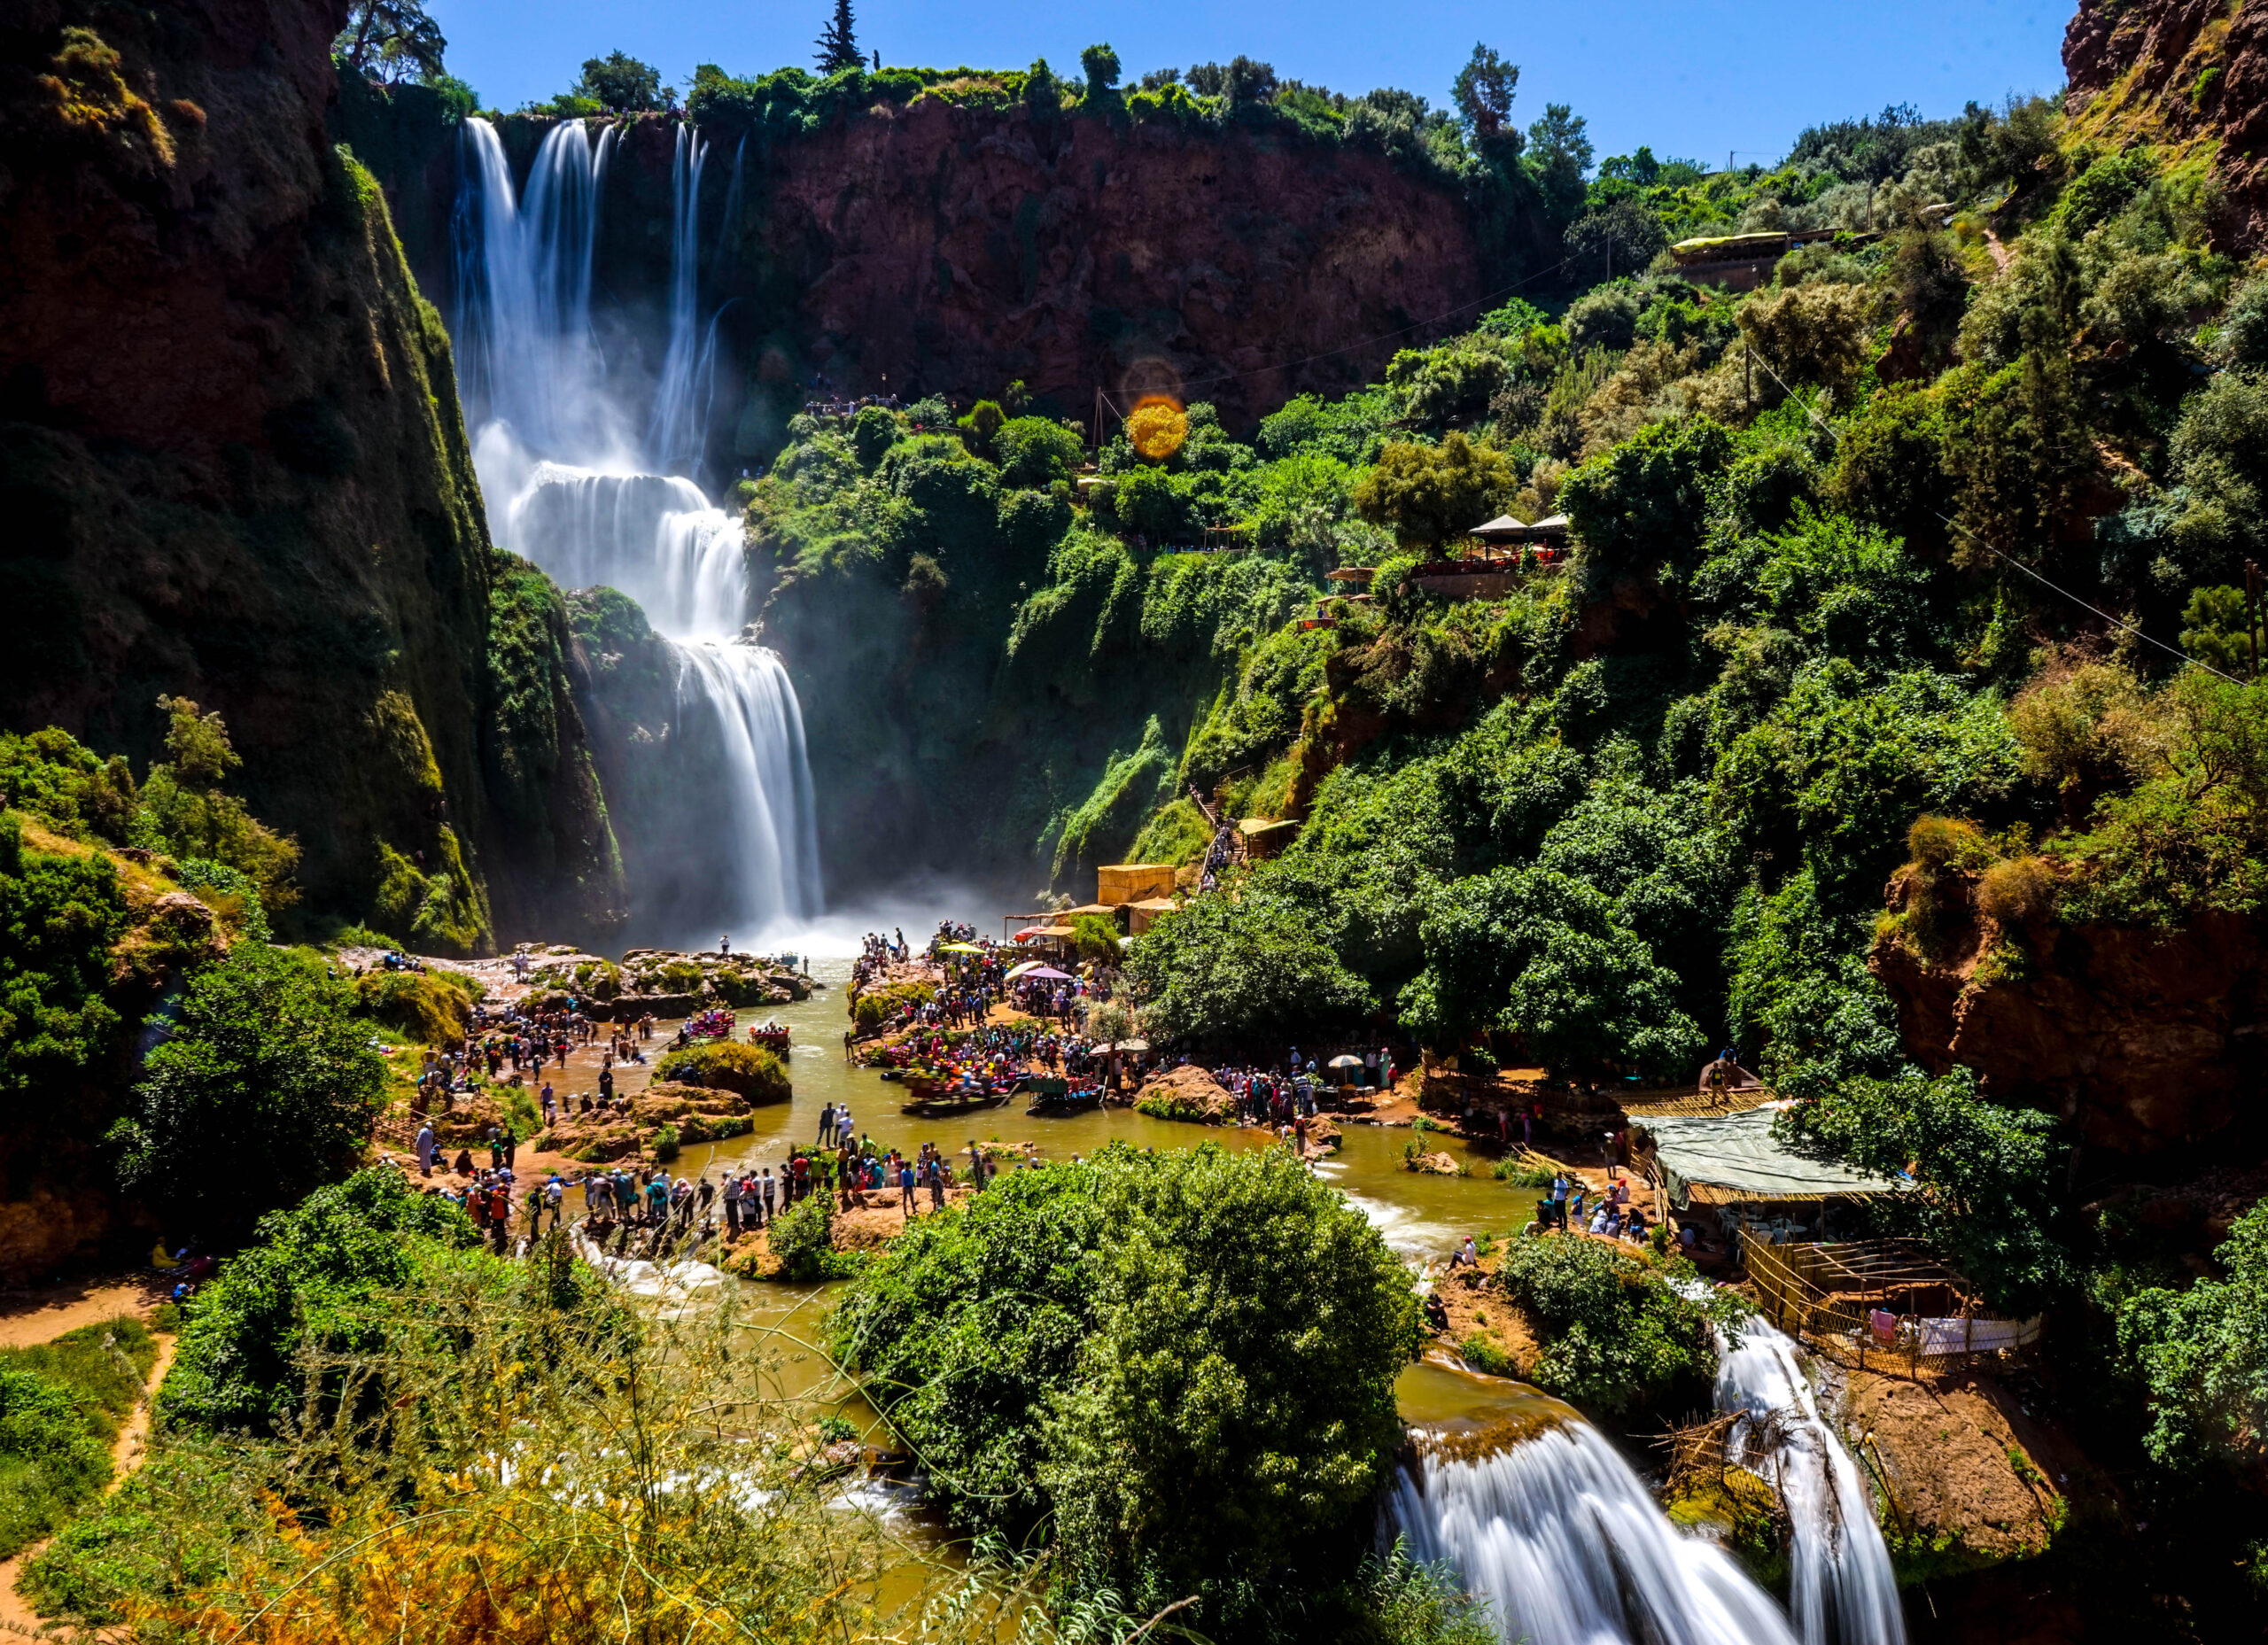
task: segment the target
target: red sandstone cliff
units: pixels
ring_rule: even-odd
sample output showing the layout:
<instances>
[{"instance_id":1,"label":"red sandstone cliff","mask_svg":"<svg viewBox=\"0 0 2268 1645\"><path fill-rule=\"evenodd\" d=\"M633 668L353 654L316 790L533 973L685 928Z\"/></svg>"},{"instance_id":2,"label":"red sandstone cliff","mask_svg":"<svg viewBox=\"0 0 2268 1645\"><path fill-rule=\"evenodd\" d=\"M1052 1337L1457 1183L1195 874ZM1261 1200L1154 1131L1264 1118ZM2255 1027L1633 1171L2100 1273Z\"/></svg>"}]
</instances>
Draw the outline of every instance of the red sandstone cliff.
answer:
<instances>
[{"instance_id":1,"label":"red sandstone cliff","mask_svg":"<svg viewBox=\"0 0 2268 1645\"><path fill-rule=\"evenodd\" d=\"M2062 55L2070 88L2067 107L2080 131L2115 141L2145 140L2211 146L2216 174L2226 190L2220 227L2232 248L2245 253L2268 247L2268 0L2083 0L2067 29Z\"/></svg>"},{"instance_id":2,"label":"red sandstone cliff","mask_svg":"<svg viewBox=\"0 0 2268 1645\"><path fill-rule=\"evenodd\" d=\"M1395 347L1433 336L1377 339L1473 300L1486 289L1467 209L1453 192L1397 172L1379 156L1296 144L1242 129L1192 134L1169 125L979 112L926 100L835 125L779 152L759 186L762 239L775 271L795 289L813 359L843 385L907 384L917 392L988 393L1016 376L1084 419L1099 386L1122 400L1157 387L1216 402L1233 422L1266 412L1301 388L1340 389L1371 379Z\"/></svg>"},{"instance_id":3,"label":"red sandstone cliff","mask_svg":"<svg viewBox=\"0 0 2268 1645\"><path fill-rule=\"evenodd\" d=\"M2209 916L2171 936L2133 927L2061 925L2049 916L2008 932L1974 908L1973 886L1947 870L1943 950L1926 961L1893 932L1878 940L1868 964L1896 1001L1907 1052L1935 1075L1961 1064L1976 1070L1993 1098L2050 1110L2075 1126L2086 1147L2131 1155L2183 1150L2210 1160L2215 1141L2261 1122L2261 1036L2268 1031L2268 955L2257 921L2239 916ZM1912 893L1911 869L1902 869L1888 888L1891 911L1901 912Z\"/></svg>"}]
</instances>

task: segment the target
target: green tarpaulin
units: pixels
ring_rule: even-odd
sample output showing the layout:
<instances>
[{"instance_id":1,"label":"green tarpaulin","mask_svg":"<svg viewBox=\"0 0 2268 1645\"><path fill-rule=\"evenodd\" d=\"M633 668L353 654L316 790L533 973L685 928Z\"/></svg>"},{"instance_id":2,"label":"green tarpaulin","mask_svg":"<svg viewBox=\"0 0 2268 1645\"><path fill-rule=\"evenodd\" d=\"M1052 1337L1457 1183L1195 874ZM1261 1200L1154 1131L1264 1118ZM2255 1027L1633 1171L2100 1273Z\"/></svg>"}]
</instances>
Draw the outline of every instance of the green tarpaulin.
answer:
<instances>
[{"instance_id":1,"label":"green tarpaulin","mask_svg":"<svg viewBox=\"0 0 2268 1645\"><path fill-rule=\"evenodd\" d=\"M1662 1116L1636 1122L1656 1143L1656 1157L1674 1204L1682 1209L1689 1201L1689 1186L1696 1183L1771 1199L1896 1191L1905 1185L1895 1180L1865 1175L1832 1163L1812 1160L1792 1153L1774 1140L1771 1131L1776 1111L1761 1107L1737 1113L1717 1116Z\"/></svg>"}]
</instances>

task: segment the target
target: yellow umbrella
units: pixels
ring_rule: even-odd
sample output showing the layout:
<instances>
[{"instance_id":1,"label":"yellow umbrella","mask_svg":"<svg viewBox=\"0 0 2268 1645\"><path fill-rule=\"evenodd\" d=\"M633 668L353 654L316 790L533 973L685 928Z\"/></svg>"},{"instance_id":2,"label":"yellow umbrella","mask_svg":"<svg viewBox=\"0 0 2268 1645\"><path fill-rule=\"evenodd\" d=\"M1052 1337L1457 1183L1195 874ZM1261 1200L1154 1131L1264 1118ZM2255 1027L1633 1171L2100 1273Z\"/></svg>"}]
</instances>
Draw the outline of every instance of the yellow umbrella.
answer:
<instances>
[{"instance_id":1,"label":"yellow umbrella","mask_svg":"<svg viewBox=\"0 0 2268 1645\"><path fill-rule=\"evenodd\" d=\"M954 953L981 954L986 951L975 945L965 943L942 945L938 951Z\"/></svg>"},{"instance_id":2,"label":"yellow umbrella","mask_svg":"<svg viewBox=\"0 0 2268 1645\"><path fill-rule=\"evenodd\" d=\"M1011 968L1005 974L1006 980L1013 980L1041 966L1042 962L1037 960L1028 960Z\"/></svg>"}]
</instances>

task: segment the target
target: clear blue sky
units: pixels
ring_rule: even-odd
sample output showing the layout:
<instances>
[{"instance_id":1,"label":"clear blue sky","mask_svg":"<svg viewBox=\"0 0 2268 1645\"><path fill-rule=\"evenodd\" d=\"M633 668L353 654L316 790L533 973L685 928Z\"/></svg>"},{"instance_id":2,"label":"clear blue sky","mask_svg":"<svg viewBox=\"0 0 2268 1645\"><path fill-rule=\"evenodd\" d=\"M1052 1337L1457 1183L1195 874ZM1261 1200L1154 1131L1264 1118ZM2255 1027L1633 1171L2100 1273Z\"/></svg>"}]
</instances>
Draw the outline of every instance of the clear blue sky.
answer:
<instances>
[{"instance_id":1,"label":"clear blue sky","mask_svg":"<svg viewBox=\"0 0 2268 1645\"><path fill-rule=\"evenodd\" d=\"M1076 73L1079 49L1099 39L1113 43L1130 74L1246 54L1271 62L1279 74L1354 94L1392 84L1445 103L1449 82L1477 39L1487 42L1523 67L1517 112L1524 124L1548 102L1567 102L1587 118L1600 156L1650 143L1658 154L1722 161L1728 149L1768 160L1806 125L1911 101L1930 117L1956 113L1965 102L2061 88L2060 45L2071 0L1751 0L1740 4L1650 0L1580 0L1567 5L1349 4L1348 0L1161 0L1107 9L1009 0L957 5L932 0L855 0L858 36L888 64L1022 67L1039 56ZM812 61L812 46L833 0L428 0L449 41L448 65L492 105L509 109L567 88L585 58L618 48L656 65L681 89L699 61L745 74Z\"/></svg>"}]
</instances>

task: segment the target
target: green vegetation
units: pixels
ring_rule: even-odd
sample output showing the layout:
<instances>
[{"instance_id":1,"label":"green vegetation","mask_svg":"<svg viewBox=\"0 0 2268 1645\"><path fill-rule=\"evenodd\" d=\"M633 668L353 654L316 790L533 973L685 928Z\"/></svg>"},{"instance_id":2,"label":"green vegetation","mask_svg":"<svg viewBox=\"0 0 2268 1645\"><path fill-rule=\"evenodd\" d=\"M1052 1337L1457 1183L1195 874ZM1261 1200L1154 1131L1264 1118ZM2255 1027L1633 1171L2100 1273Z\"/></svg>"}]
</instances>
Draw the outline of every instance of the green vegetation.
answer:
<instances>
[{"instance_id":1,"label":"green vegetation","mask_svg":"<svg viewBox=\"0 0 2268 1645\"><path fill-rule=\"evenodd\" d=\"M1910 1172L1915 1191L1871 1201L1869 1213L1887 1232L1920 1238L1948 1256L1981 1290L1989 1306L2012 1316L2023 1317L2067 1285L2070 1277L2070 1240L2059 1209L2052 1120L2040 1113L1994 1105L1979 1097L1973 1074L1960 1068L1935 1081L1910 1072L1893 1080L1851 1079L1818 1100L1794 1108L1775 1122L1776 1136L1884 1176Z\"/></svg>"},{"instance_id":2,"label":"green vegetation","mask_svg":"<svg viewBox=\"0 0 2268 1645\"><path fill-rule=\"evenodd\" d=\"M1704 1302L1688 1298L1671 1284L1693 1273L1681 1258L1664 1262L1593 1239L1538 1236L1511 1240L1491 1279L1536 1321L1543 1346L1525 1373L1537 1386L1588 1409L1609 1413L1672 1409L1677 1400L1704 1393L1716 1365L1709 1334L1712 1325L1736 1336L1747 1306L1730 1293L1712 1288Z\"/></svg>"},{"instance_id":3,"label":"green vegetation","mask_svg":"<svg viewBox=\"0 0 2268 1645\"><path fill-rule=\"evenodd\" d=\"M1270 1632L1269 1617L1249 1610L1259 1594L1303 1571L1328 1584L1330 1567L1368 1537L1367 1505L1397 1436L1392 1379L1414 1350L1418 1323L1406 1272L1363 1219L1284 1151L1223 1152L1209 1146L1157 1157L1115 1146L1085 1161L1005 1176L970 1203L915 1223L861 1275L831 1326L836 1349L928 1468L937 1496L965 1523L1016 1532L1047 1518L1057 1557L1078 1593L1112 1590L1146 1611L1192 1592L1205 1595L1203 1626L1210 1633Z\"/></svg>"},{"instance_id":4,"label":"green vegetation","mask_svg":"<svg viewBox=\"0 0 2268 1645\"><path fill-rule=\"evenodd\" d=\"M866 1265L863 1253L838 1249L833 1243L833 1205L830 1194L823 1184L778 1216L766 1229L767 1249L781 1264L781 1276L793 1283L816 1283L854 1276Z\"/></svg>"},{"instance_id":5,"label":"green vegetation","mask_svg":"<svg viewBox=\"0 0 2268 1645\"><path fill-rule=\"evenodd\" d=\"M431 1047L462 1043L471 1024L471 1007L479 996L479 986L462 974L436 969L416 971L371 970L353 981L353 1008L356 1013L392 1028L411 1040Z\"/></svg>"},{"instance_id":6,"label":"green vegetation","mask_svg":"<svg viewBox=\"0 0 2268 1645\"><path fill-rule=\"evenodd\" d=\"M727 1090L756 1103L786 1101L793 1092L788 1069L777 1054L762 1047L727 1041L689 1045L667 1052L655 1063L654 1080Z\"/></svg>"},{"instance_id":7,"label":"green vegetation","mask_svg":"<svg viewBox=\"0 0 2268 1645\"><path fill-rule=\"evenodd\" d=\"M351 1016L355 997L350 985L325 977L320 961L247 943L198 969L167 1020L167 1037L150 1053L128 1115L112 1132L123 1182L173 1214L206 1227L239 1226L269 1207L293 1203L323 1183L343 1177L361 1159L384 1082L384 1063Z\"/></svg>"},{"instance_id":8,"label":"green vegetation","mask_svg":"<svg viewBox=\"0 0 2268 1645\"><path fill-rule=\"evenodd\" d=\"M2179 1474L2243 1464L2256 1455L2257 1438L2268 1420L2268 1201L2240 1217L2215 1254L2225 1278L2202 1280L2184 1290L2158 1286L2140 1290L2123 1301L2116 1319L2120 1349L2129 1357L2143 1386L2151 1420L2143 1441L2153 1462Z\"/></svg>"},{"instance_id":9,"label":"green vegetation","mask_svg":"<svg viewBox=\"0 0 2268 1645\"><path fill-rule=\"evenodd\" d=\"M124 1317L77 1329L36 1347L0 1351L0 1557L10 1556L53 1531L71 1512L97 1494L113 1475L109 1447L140 1399L158 1348L148 1330L134 1318Z\"/></svg>"}]
</instances>

